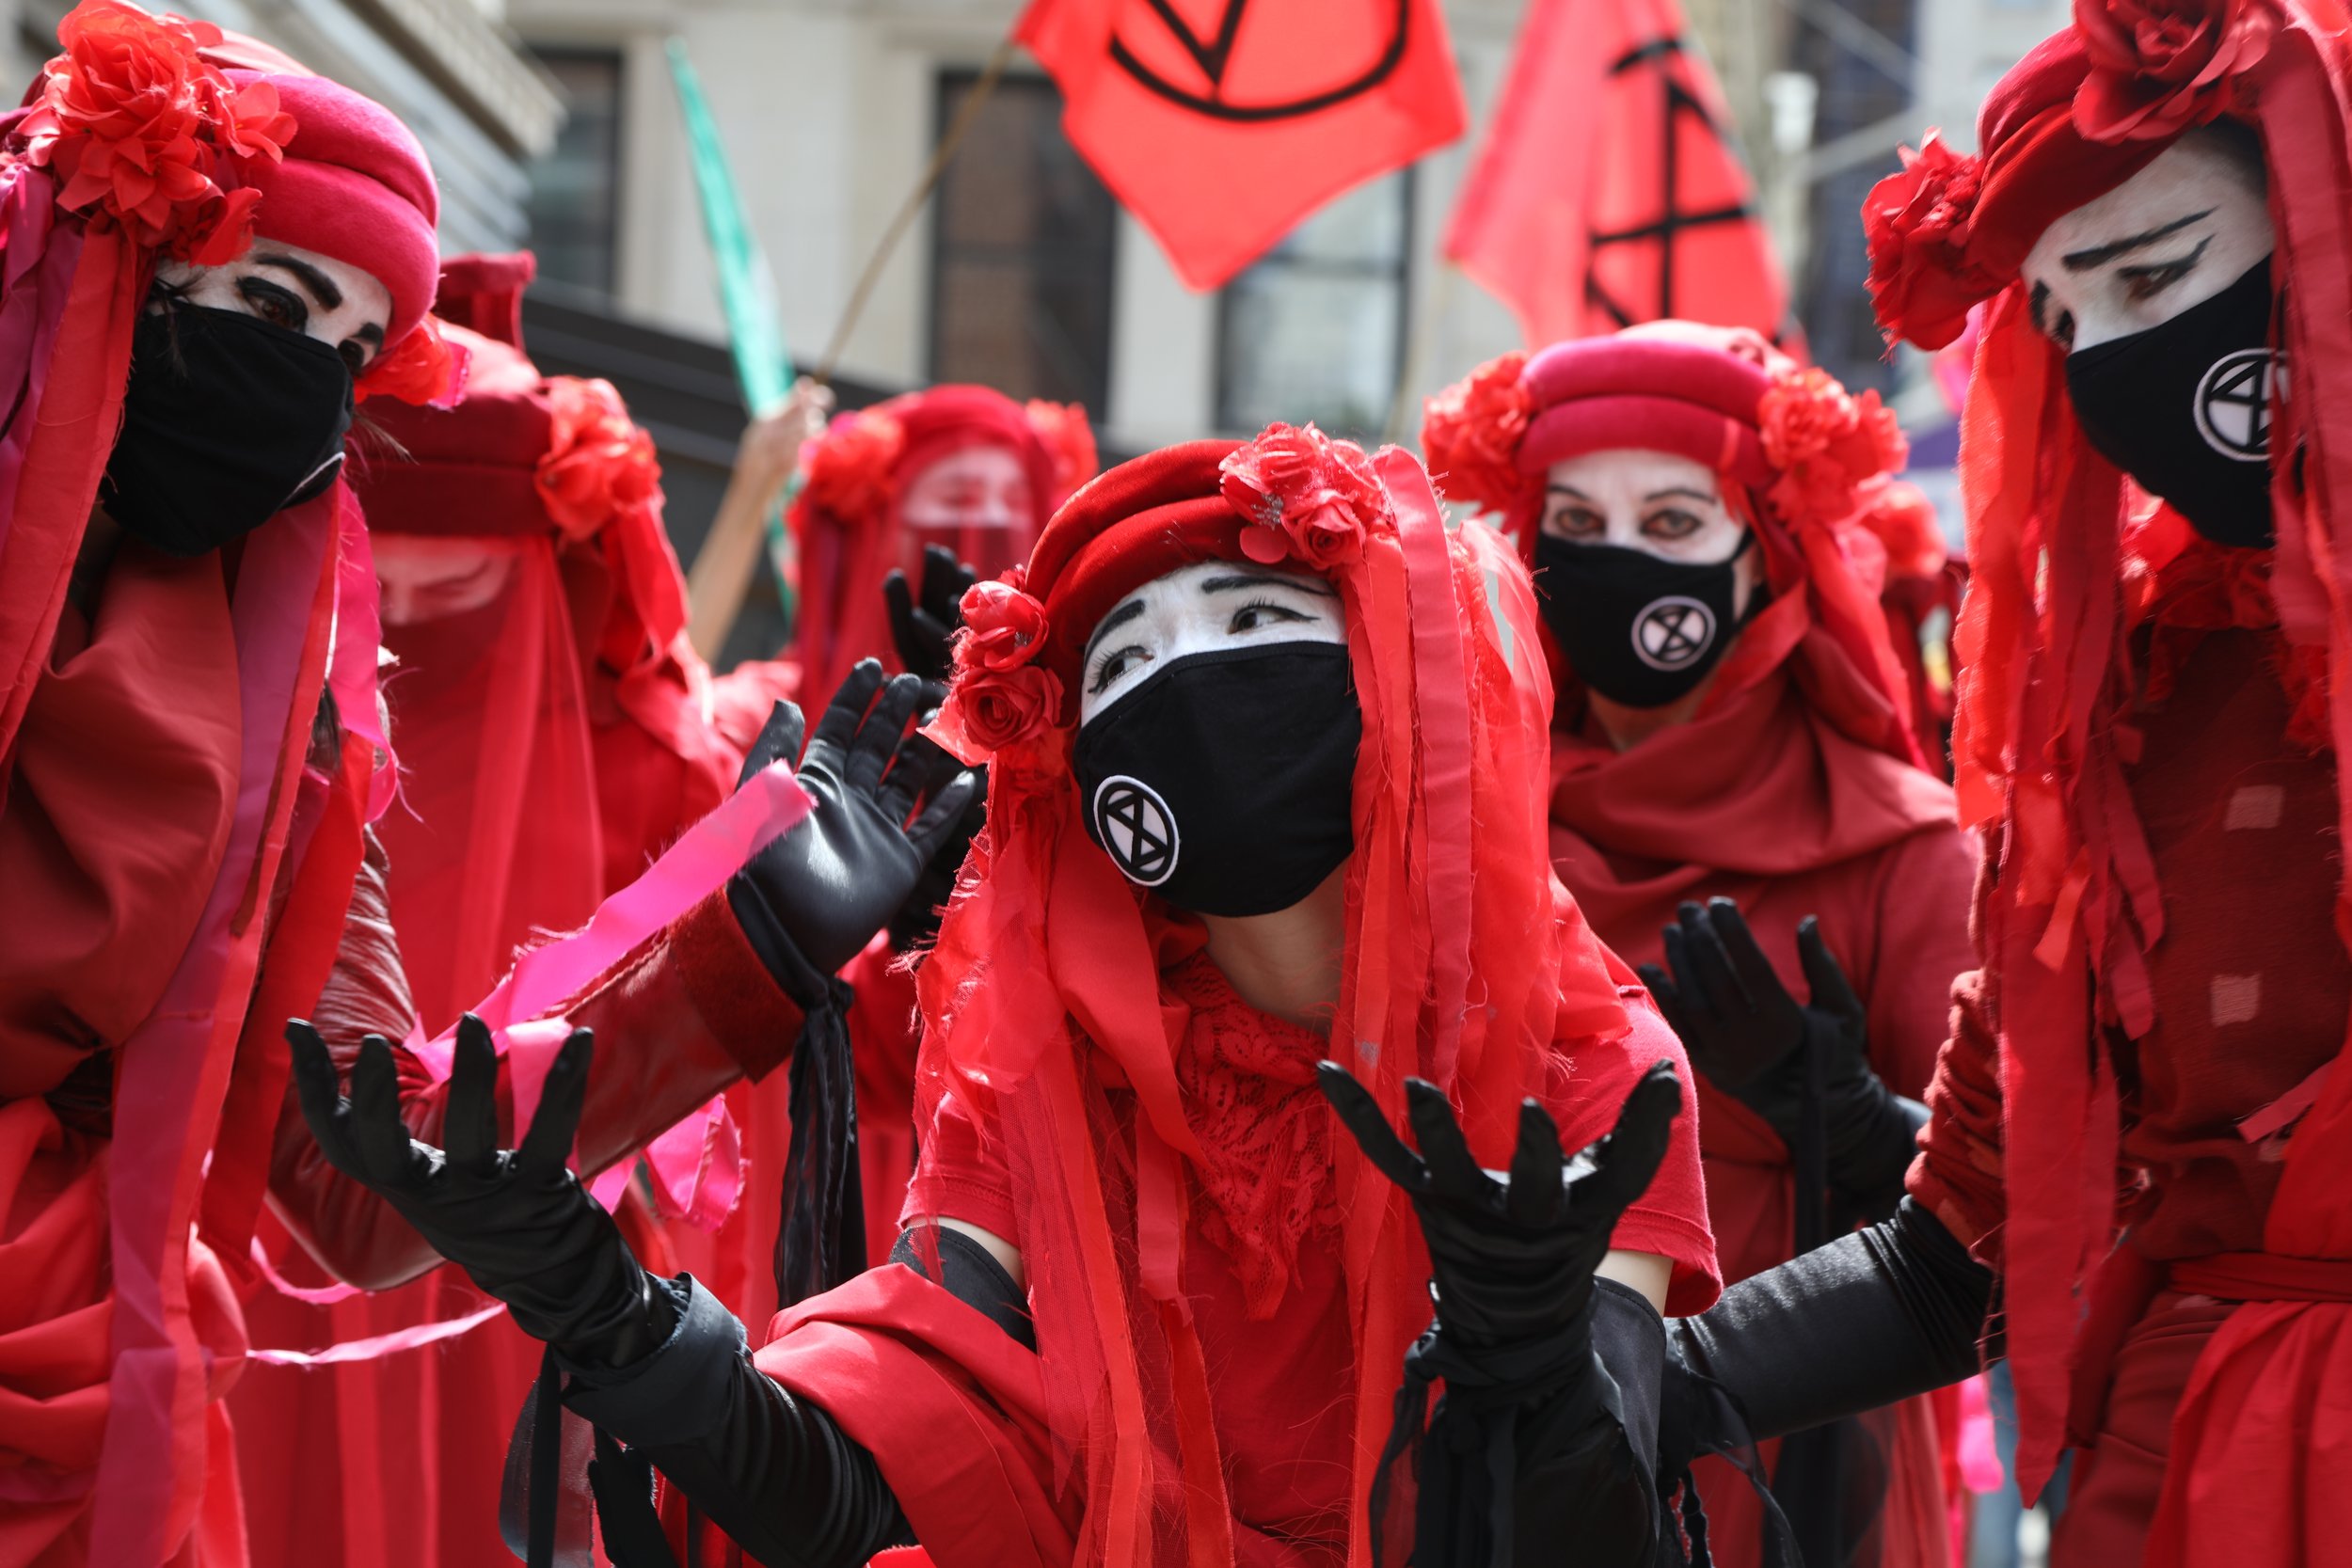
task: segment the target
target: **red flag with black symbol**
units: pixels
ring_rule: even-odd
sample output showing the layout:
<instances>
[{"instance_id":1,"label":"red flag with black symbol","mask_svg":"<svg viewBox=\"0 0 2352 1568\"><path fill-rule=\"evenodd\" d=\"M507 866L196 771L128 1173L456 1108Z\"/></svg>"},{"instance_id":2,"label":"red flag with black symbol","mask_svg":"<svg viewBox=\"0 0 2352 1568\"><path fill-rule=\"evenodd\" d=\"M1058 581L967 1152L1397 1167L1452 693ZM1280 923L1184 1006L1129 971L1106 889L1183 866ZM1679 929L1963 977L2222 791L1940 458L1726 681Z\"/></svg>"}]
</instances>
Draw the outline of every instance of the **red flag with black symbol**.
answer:
<instances>
[{"instance_id":1,"label":"red flag with black symbol","mask_svg":"<svg viewBox=\"0 0 2352 1568\"><path fill-rule=\"evenodd\" d=\"M1788 322L1786 284L1732 136L1727 110L1712 73L1692 49L1677 0L1532 0L1488 133L1452 214L1443 252L1516 311L1530 347L1669 317L1756 329L1779 341Z\"/></svg>"},{"instance_id":2,"label":"red flag with black symbol","mask_svg":"<svg viewBox=\"0 0 2352 1568\"><path fill-rule=\"evenodd\" d=\"M1113 193L1157 237L1182 279L1197 291L1217 288L1273 245L1321 204L1363 181L1400 166L1463 134L1467 113L1438 0L1031 0L1016 35L1041 61L1065 96L1065 132Z\"/></svg>"}]
</instances>

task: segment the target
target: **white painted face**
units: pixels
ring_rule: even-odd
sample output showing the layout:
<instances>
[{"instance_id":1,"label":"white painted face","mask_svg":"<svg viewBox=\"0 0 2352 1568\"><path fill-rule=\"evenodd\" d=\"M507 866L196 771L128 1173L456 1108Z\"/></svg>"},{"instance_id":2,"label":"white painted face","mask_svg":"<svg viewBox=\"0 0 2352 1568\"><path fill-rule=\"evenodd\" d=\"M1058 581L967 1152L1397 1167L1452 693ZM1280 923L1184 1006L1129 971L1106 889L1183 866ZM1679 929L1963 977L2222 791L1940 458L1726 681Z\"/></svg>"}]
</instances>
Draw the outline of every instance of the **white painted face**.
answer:
<instances>
[{"instance_id":1,"label":"white painted face","mask_svg":"<svg viewBox=\"0 0 2352 1568\"><path fill-rule=\"evenodd\" d=\"M409 626L484 609L503 594L516 570L516 554L471 539L379 533L371 541L380 589L381 622L388 629Z\"/></svg>"},{"instance_id":2,"label":"white painted face","mask_svg":"<svg viewBox=\"0 0 2352 1568\"><path fill-rule=\"evenodd\" d=\"M1016 454L1004 447L981 445L962 449L924 467L906 486L900 504L901 521L910 528L930 530L969 529L1026 529L1031 523L1035 505L1026 467Z\"/></svg>"},{"instance_id":3,"label":"white painted face","mask_svg":"<svg viewBox=\"0 0 2352 1568\"><path fill-rule=\"evenodd\" d=\"M1158 668L1189 655L1216 650L1285 642L1344 643L1346 635L1337 593L1320 577L1248 562L1215 561L1181 567L1142 587L1106 613L1093 632L1082 666L1081 727Z\"/></svg>"},{"instance_id":4,"label":"white painted face","mask_svg":"<svg viewBox=\"0 0 2352 1568\"><path fill-rule=\"evenodd\" d=\"M158 268L159 281L183 291L183 297L195 306L242 311L336 347L356 377L384 347L392 307L388 288L371 274L352 264L300 247L263 238L236 261L215 268L167 261Z\"/></svg>"},{"instance_id":5,"label":"white painted face","mask_svg":"<svg viewBox=\"0 0 2352 1568\"><path fill-rule=\"evenodd\" d=\"M2185 136L2117 188L2058 219L2036 242L2023 266L2034 325L2070 354L2147 330L2219 293L2272 252L2276 239L2261 182L2214 132L2197 132Z\"/></svg>"}]
</instances>

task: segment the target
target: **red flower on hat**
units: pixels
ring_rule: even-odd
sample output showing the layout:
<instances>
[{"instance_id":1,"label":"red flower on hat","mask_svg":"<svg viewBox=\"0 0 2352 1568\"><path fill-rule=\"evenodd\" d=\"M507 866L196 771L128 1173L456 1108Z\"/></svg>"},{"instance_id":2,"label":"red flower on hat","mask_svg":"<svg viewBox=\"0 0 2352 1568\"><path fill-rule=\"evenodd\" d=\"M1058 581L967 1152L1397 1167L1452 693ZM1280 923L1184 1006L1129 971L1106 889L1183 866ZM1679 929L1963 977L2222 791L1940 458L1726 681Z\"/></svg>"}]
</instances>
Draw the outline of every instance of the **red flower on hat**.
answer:
<instances>
[{"instance_id":1,"label":"red flower on hat","mask_svg":"<svg viewBox=\"0 0 2352 1568\"><path fill-rule=\"evenodd\" d=\"M535 487L552 520L570 536L581 539L596 532L621 514L652 503L659 495L660 470L652 437L630 420L618 392L606 381L557 376L546 383L553 425L549 448L537 466Z\"/></svg>"},{"instance_id":2,"label":"red flower on hat","mask_svg":"<svg viewBox=\"0 0 2352 1568\"><path fill-rule=\"evenodd\" d=\"M1850 515L1859 503L1861 487L1867 482L1902 466L1908 448L1892 411L1883 407L1875 389L1854 397L1823 370L1787 371L1772 379L1758 406L1758 422L1766 459L1780 472L1767 495L1778 515L1792 523L1832 523Z\"/></svg>"},{"instance_id":3,"label":"red flower on hat","mask_svg":"<svg viewBox=\"0 0 2352 1568\"><path fill-rule=\"evenodd\" d=\"M1368 531L1388 516L1388 501L1367 455L1356 443L1331 440L1311 423L1300 428L1278 422L1222 460L1221 494L1245 518L1260 527L1243 531L1240 547L1250 560L1274 566L1290 559L1317 571L1327 571L1359 559Z\"/></svg>"},{"instance_id":4,"label":"red flower on hat","mask_svg":"<svg viewBox=\"0 0 2352 1568\"><path fill-rule=\"evenodd\" d=\"M959 604L963 624L954 643L955 673L949 697L936 724L946 743L967 762L977 761L1040 735L1057 721L1062 705L1062 686L1055 673L1036 663L1049 626L1043 605L1024 590L1025 575L1018 567L998 579L975 583Z\"/></svg>"},{"instance_id":5,"label":"red flower on hat","mask_svg":"<svg viewBox=\"0 0 2352 1568\"><path fill-rule=\"evenodd\" d=\"M400 342L373 357L354 385L358 402L383 396L412 404L445 409L453 407L463 393L469 363L469 351L443 336L439 320L428 313Z\"/></svg>"},{"instance_id":6,"label":"red flower on hat","mask_svg":"<svg viewBox=\"0 0 2352 1568\"><path fill-rule=\"evenodd\" d=\"M2277 14L2270 0L2075 0L2073 17L2091 58L2091 69L2074 103L2074 124L2086 138L2101 143L2166 139L2216 119L2230 109L2232 83L2263 60L2277 26Z\"/></svg>"},{"instance_id":7,"label":"red flower on hat","mask_svg":"<svg viewBox=\"0 0 2352 1568\"><path fill-rule=\"evenodd\" d=\"M1028 423L1051 457L1054 471L1053 483L1057 495L1066 497L1094 477L1099 468L1099 454L1090 423L1082 406L1032 400L1025 405Z\"/></svg>"},{"instance_id":8,"label":"red flower on hat","mask_svg":"<svg viewBox=\"0 0 2352 1568\"><path fill-rule=\"evenodd\" d=\"M804 449L803 497L806 503L845 521L880 517L886 510L893 497L895 468L906 447L903 428L896 416L874 409L838 415L821 437Z\"/></svg>"},{"instance_id":9,"label":"red flower on hat","mask_svg":"<svg viewBox=\"0 0 2352 1568\"><path fill-rule=\"evenodd\" d=\"M52 169L60 180L59 205L118 225L137 244L212 266L236 258L249 243L256 191L238 187L235 166L258 158L278 159L296 128L265 84L241 90L198 52L223 40L219 28L172 16L156 17L118 0L84 0L58 25L63 53L47 63L37 103L20 127L29 163Z\"/></svg>"},{"instance_id":10,"label":"red flower on hat","mask_svg":"<svg viewBox=\"0 0 2352 1568\"><path fill-rule=\"evenodd\" d=\"M1870 262L1867 283L1879 323L1891 338L1903 338L1929 349L1943 347L1960 334L1972 305L1998 291L1999 283L1967 262L1966 249L1982 182L1982 163L1977 156L1957 154L1931 131L1918 150L1900 149L1902 168L1874 184L1861 210Z\"/></svg>"},{"instance_id":11,"label":"red flower on hat","mask_svg":"<svg viewBox=\"0 0 2352 1568\"><path fill-rule=\"evenodd\" d=\"M1534 489L1535 483L1518 467L1518 451L1534 413L1534 398L1521 380L1527 355L1515 350L1481 365L1466 377L1425 402L1422 448L1432 477L1447 499L1474 504L1490 511L1507 512Z\"/></svg>"}]
</instances>

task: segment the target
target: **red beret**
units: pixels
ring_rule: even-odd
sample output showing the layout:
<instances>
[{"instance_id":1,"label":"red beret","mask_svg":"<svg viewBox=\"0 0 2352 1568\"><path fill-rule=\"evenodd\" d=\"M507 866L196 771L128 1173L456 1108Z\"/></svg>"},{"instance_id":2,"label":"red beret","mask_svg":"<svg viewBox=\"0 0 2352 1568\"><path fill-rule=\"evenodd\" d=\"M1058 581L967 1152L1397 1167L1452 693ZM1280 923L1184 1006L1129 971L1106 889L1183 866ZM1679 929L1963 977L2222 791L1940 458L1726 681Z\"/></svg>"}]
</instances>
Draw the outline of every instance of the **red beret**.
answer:
<instances>
[{"instance_id":1,"label":"red beret","mask_svg":"<svg viewBox=\"0 0 2352 1568\"><path fill-rule=\"evenodd\" d=\"M1521 471L1535 475L1565 460L1595 451L1639 449L1681 455L1751 486L1763 487L1776 476L1764 455L1758 426L1758 407L1771 380L1761 365L1704 342L1620 335L1569 341L1545 349L1529 361L1521 378L1532 403L1531 420L1517 458Z\"/></svg>"}]
</instances>

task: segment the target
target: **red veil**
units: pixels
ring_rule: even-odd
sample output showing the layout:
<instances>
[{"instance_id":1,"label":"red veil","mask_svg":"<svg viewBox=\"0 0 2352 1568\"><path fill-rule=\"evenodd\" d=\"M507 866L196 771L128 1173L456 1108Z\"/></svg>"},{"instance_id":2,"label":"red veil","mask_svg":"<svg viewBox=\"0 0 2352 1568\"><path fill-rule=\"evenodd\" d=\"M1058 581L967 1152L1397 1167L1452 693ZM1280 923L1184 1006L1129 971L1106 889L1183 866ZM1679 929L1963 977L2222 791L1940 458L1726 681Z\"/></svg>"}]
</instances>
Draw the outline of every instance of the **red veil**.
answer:
<instances>
[{"instance_id":1,"label":"red veil","mask_svg":"<svg viewBox=\"0 0 2352 1568\"><path fill-rule=\"evenodd\" d=\"M2279 625L2280 674L2300 711L2293 734L2341 757L2352 734L2352 560L2338 534L2352 508L2352 78L2344 9L2333 0L2213 0L2158 19L2122 0L2110 7L2077 6L2075 24L2041 44L1994 89L1979 119L1980 155L1956 156L1932 137L1866 202L1874 298L1889 334L1932 349L1957 338L1969 308L1988 301L1963 420L1961 467L1973 579L1958 632L1961 674L1954 745L1963 821L2000 824L2006 842L1982 942L2001 996L2007 1337L2021 1404L2020 1478L2029 1494L2045 1479L2062 1445L2079 1284L2116 1235L2118 1093L2108 1029L2141 1035L2153 1019L2146 956L2164 934L2162 894L2122 771L2136 626L2162 618L2176 579L2234 578L2227 623ZM2063 391L2060 351L2032 328L2017 267L2050 222L2123 182L2188 129L2228 115L2261 131L2278 246L2271 261L2294 395L2273 406L2275 561L2237 551L2235 572L2161 508L2143 519L2119 472L2085 442ZM2344 1307L2275 1302L2239 1309L2202 1361L2189 1402L2251 1367L2282 1407L2236 1428L2248 1442L2325 1448L2297 1402L2328 1395L2340 1412L2346 1364L2320 1348L2340 1336ZM2337 1063L2294 1138L2268 1220L2267 1251L2313 1259L2352 1257L2352 1077ZM2239 1519L2292 1520L2305 1498L2279 1492L2299 1470L2275 1454L2197 1477L2200 1498L2233 1494ZM2185 1408L2176 1433L2165 1509L2177 1510L2204 1434ZM2270 1338L2306 1359L2233 1358ZM2160 1519L2150 1561L2182 1544ZM2339 895L2338 929L2352 920L2352 900Z\"/></svg>"},{"instance_id":2,"label":"red veil","mask_svg":"<svg viewBox=\"0 0 2352 1568\"><path fill-rule=\"evenodd\" d=\"M1125 881L1085 833L1071 771L1082 645L1100 617L1141 584L1197 560L1293 561L1327 578L1343 604L1363 735L1357 763L1344 971L1331 1046L1396 1112L1407 1073L1446 1085L1482 1157L1502 1164L1519 1101L1564 1069L1556 1040L1623 1038L1627 973L1596 941L1549 869L1544 844L1549 687L1534 659L1535 610L1523 572L1484 529L1449 535L1420 464L1395 449L1373 458L1314 432L1276 425L1251 445L1197 441L1116 467L1077 494L1049 524L1029 564L968 594L957 686L934 731L969 761L990 763L990 816L918 980L925 1020L922 1122L945 1096L960 1100L1004 1156L1020 1191L1057 1483L1081 1451L1087 1469L1080 1555L1088 1562L1230 1563L1235 1547L1200 1344L1179 1287L1196 1132L1173 1069L1184 1009L1158 1006L1162 943L1182 941L1185 924ZM1353 1520L1361 1522L1404 1349L1429 1317L1418 1233L1402 1195L1350 1150L1337 1164L1345 1288L1355 1340ZM1598 1132L1615 1108L1604 1086L1589 1090L1585 1126L1563 1126L1571 1146ZM1709 1300L1712 1279L1677 1271L1680 1306ZM1107 1119L1109 1088L1134 1092L1132 1130ZM1369 1561L1367 1531L1351 1528L1350 1562Z\"/></svg>"}]
</instances>

